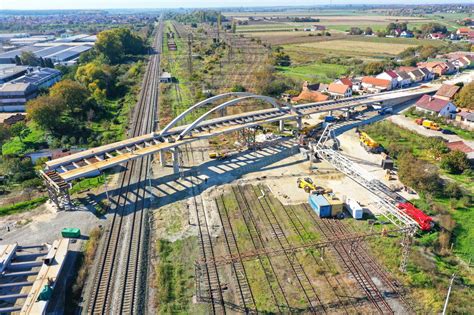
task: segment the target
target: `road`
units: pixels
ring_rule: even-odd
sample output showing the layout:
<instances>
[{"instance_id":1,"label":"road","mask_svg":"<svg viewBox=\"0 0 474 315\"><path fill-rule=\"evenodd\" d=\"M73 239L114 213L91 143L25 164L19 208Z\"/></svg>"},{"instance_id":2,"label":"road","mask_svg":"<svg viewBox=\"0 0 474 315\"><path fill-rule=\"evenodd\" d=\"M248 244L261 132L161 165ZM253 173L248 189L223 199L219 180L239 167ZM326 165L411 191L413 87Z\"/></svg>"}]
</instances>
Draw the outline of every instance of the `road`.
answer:
<instances>
[{"instance_id":1,"label":"road","mask_svg":"<svg viewBox=\"0 0 474 315\"><path fill-rule=\"evenodd\" d=\"M462 141L472 148L474 148L474 141L465 140L457 135L452 135L444 134L439 131L432 130L424 128L416 124L412 118L405 117L402 113L395 115L389 116L388 120L400 126L401 127L406 128L419 134L424 136L433 137L441 137L446 140L450 142L457 141Z\"/></svg>"}]
</instances>

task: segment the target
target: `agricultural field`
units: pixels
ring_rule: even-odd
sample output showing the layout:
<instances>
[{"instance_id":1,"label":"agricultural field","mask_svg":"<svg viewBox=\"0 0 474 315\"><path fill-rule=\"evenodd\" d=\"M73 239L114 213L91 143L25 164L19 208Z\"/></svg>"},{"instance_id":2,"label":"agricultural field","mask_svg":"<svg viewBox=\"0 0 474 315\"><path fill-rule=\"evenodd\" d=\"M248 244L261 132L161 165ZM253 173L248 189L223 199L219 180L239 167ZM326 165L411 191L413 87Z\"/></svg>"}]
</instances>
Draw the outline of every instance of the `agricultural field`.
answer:
<instances>
[{"instance_id":1,"label":"agricultural field","mask_svg":"<svg viewBox=\"0 0 474 315\"><path fill-rule=\"evenodd\" d=\"M319 63L317 62L299 66L280 67L282 66L275 67L277 71L284 76L289 77L299 82L305 80L311 82L317 82L330 83L335 79L340 77L346 74L348 70L346 66L335 64L331 64Z\"/></svg>"}]
</instances>

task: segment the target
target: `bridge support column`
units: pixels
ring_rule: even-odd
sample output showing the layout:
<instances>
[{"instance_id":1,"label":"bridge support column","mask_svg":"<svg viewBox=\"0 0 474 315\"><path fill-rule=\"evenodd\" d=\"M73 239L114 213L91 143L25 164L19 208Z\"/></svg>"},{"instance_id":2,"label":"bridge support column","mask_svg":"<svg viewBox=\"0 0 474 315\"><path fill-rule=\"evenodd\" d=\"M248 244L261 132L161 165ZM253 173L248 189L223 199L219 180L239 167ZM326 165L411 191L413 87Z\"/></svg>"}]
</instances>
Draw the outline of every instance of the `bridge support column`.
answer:
<instances>
[{"instance_id":1,"label":"bridge support column","mask_svg":"<svg viewBox=\"0 0 474 315\"><path fill-rule=\"evenodd\" d=\"M167 166L166 165L166 154L165 150L161 150L160 152L159 150L160 165L163 167Z\"/></svg>"},{"instance_id":2,"label":"bridge support column","mask_svg":"<svg viewBox=\"0 0 474 315\"><path fill-rule=\"evenodd\" d=\"M179 173L179 150L176 148L172 150L173 156L173 170L175 174L178 173Z\"/></svg>"},{"instance_id":3,"label":"bridge support column","mask_svg":"<svg viewBox=\"0 0 474 315\"><path fill-rule=\"evenodd\" d=\"M284 131L284 120L280 120L279 123L279 131L282 132Z\"/></svg>"},{"instance_id":4,"label":"bridge support column","mask_svg":"<svg viewBox=\"0 0 474 315\"><path fill-rule=\"evenodd\" d=\"M297 129L300 130L303 128L302 117L303 116L298 116L297 120L296 121L297 125Z\"/></svg>"},{"instance_id":5,"label":"bridge support column","mask_svg":"<svg viewBox=\"0 0 474 315\"><path fill-rule=\"evenodd\" d=\"M334 111L330 110L328 113L328 116L332 116L332 112Z\"/></svg>"}]
</instances>

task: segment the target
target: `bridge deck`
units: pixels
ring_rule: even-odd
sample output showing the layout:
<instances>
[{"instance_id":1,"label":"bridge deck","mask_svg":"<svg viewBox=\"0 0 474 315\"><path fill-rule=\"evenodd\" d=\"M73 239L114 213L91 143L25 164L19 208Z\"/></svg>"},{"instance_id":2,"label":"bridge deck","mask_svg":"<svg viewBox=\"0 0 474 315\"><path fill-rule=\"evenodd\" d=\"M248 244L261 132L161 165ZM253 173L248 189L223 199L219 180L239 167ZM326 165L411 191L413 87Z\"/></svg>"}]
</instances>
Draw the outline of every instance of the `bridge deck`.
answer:
<instances>
[{"instance_id":1,"label":"bridge deck","mask_svg":"<svg viewBox=\"0 0 474 315\"><path fill-rule=\"evenodd\" d=\"M166 133L174 140L166 143L159 141L158 133L152 133L87 150L47 162L45 167L49 170L56 170L61 178L66 182L89 175L143 156L157 153L162 150L168 150L190 142L215 136L224 133L234 132L241 129L282 120L296 120L299 116L332 110L339 110L351 107L367 105L382 101L402 99L409 97L414 98L423 94L431 93L437 90L439 86L424 86L377 94L355 98L351 98L324 102L303 104L294 106L296 113L290 113L288 109L282 110L275 108L261 110L207 120L199 124L193 134L177 141L171 136L178 135L187 125L173 128Z\"/></svg>"}]
</instances>

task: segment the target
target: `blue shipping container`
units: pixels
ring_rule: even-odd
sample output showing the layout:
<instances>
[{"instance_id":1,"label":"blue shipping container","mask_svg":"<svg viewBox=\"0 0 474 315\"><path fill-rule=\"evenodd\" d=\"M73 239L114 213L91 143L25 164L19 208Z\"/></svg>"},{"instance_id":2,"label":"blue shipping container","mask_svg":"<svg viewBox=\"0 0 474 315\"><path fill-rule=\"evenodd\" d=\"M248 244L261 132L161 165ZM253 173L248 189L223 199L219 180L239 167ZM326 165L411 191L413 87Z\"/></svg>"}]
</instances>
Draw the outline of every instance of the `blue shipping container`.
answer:
<instances>
[{"instance_id":1,"label":"blue shipping container","mask_svg":"<svg viewBox=\"0 0 474 315\"><path fill-rule=\"evenodd\" d=\"M323 218L326 217L331 217L331 206L323 195L310 195L309 198L309 203L312 208L318 215L318 216Z\"/></svg>"}]
</instances>

